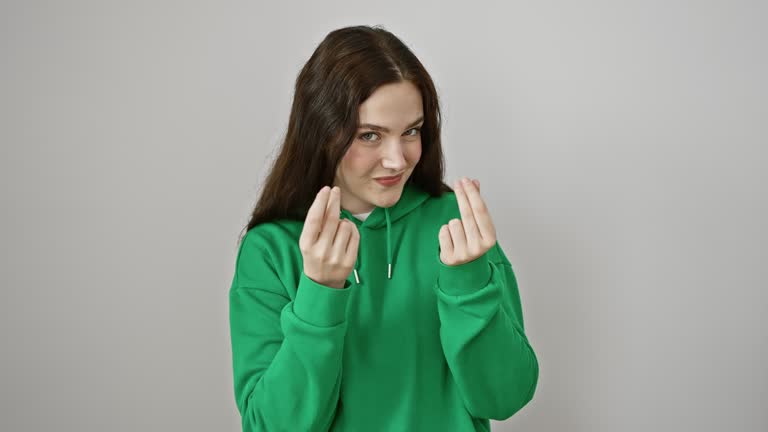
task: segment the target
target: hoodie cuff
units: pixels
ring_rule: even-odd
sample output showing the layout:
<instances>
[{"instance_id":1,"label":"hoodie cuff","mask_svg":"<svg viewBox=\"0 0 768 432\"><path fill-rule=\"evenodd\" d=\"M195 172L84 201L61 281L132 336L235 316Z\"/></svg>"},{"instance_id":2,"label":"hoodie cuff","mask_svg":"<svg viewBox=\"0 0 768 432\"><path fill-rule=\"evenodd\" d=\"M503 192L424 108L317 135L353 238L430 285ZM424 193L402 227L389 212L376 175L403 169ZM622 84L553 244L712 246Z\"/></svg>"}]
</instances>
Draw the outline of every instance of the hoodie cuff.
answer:
<instances>
[{"instance_id":1,"label":"hoodie cuff","mask_svg":"<svg viewBox=\"0 0 768 432\"><path fill-rule=\"evenodd\" d=\"M310 324L321 327L331 327L343 323L346 319L346 310L352 284L349 280L345 281L344 288L338 289L315 282L302 271L293 305L293 312L297 317Z\"/></svg>"},{"instance_id":2,"label":"hoodie cuff","mask_svg":"<svg viewBox=\"0 0 768 432\"><path fill-rule=\"evenodd\" d=\"M439 267L437 287L448 295L459 295L468 294L478 290L486 286L489 282L492 272L489 262L487 252L474 260L469 262L454 266L450 266L445 264L440 260L438 251L437 260Z\"/></svg>"}]
</instances>

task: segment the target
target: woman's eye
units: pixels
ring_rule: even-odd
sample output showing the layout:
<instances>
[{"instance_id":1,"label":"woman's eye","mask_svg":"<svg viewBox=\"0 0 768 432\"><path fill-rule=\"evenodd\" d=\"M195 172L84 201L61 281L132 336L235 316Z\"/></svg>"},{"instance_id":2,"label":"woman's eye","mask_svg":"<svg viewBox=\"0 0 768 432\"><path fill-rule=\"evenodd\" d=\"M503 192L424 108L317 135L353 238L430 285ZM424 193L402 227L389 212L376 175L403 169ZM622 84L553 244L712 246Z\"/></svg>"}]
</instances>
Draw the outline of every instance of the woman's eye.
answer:
<instances>
[{"instance_id":1,"label":"woman's eye","mask_svg":"<svg viewBox=\"0 0 768 432\"><path fill-rule=\"evenodd\" d=\"M368 132L368 133L363 134L359 136L359 138L365 141L371 141L371 139L367 139L364 137L371 135L376 135L376 134L372 132Z\"/></svg>"},{"instance_id":2,"label":"woman's eye","mask_svg":"<svg viewBox=\"0 0 768 432\"><path fill-rule=\"evenodd\" d=\"M364 141L374 141L374 139L372 138L366 138L369 136L377 136L379 135L373 132L366 132L368 133L361 134L358 138ZM405 135L410 136L415 136L420 134L421 129L417 127L418 128L413 128L408 131L407 131ZM414 132L415 133L410 133L410 132Z\"/></svg>"},{"instance_id":3,"label":"woman's eye","mask_svg":"<svg viewBox=\"0 0 768 432\"><path fill-rule=\"evenodd\" d=\"M409 131L413 131L416 133L410 134L410 136L414 136L420 134L420 130L422 130L419 128L413 128Z\"/></svg>"}]
</instances>

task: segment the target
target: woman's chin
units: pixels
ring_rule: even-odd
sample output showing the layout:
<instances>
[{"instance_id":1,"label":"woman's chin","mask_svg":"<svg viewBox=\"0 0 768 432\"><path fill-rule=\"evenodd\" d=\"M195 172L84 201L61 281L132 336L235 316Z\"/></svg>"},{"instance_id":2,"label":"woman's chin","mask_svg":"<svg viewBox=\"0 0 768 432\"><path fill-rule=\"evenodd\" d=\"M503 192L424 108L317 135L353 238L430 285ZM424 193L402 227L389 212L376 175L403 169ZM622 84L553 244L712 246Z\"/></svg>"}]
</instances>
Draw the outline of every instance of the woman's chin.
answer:
<instances>
[{"instance_id":1,"label":"woman's chin","mask_svg":"<svg viewBox=\"0 0 768 432\"><path fill-rule=\"evenodd\" d=\"M380 192L376 195L372 201L377 207L391 207L399 201L402 191L402 186L397 188L390 188L386 191Z\"/></svg>"}]
</instances>

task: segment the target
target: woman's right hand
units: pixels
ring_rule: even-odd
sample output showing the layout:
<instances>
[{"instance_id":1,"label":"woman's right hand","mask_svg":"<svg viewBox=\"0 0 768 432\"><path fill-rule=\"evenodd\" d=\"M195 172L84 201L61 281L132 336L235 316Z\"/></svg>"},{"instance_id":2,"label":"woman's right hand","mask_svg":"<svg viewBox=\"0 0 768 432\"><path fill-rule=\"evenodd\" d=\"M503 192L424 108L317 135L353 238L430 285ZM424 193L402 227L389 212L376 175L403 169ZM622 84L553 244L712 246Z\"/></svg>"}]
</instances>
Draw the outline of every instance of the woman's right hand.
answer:
<instances>
[{"instance_id":1,"label":"woman's right hand","mask_svg":"<svg viewBox=\"0 0 768 432\"><path fill-rule=\"evenodd\" d=\"M303 258L303 269L306 276L317 283L335 288L343 288L347 278L352 270L356 261L359 243L359 233L355 224L349 220L340 218L340 191L338 187L330 188L326 186L320 190L308 211L299 241L299 245Z\"/></svg>"}]
</instances>

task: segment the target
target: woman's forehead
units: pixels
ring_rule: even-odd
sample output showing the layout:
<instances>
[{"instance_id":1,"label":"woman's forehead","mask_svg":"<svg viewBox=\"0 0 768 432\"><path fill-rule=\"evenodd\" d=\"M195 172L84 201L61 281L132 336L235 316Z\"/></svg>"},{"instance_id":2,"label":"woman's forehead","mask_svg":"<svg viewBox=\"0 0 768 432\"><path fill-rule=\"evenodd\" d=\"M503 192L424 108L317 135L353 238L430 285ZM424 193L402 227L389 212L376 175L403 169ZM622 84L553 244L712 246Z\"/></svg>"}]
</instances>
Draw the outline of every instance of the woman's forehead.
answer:
<instances>
[{"instance_id":1,"label":"woman's forehead","mask_svg":"<svg viewBox=\"0 0 768 432\"><path fill-rule=\"evenodd\" d=\"M359 119L361 124L366 123L386 127L398 127L409 124L422 115L422 99L419 89L409 81L381 86L359 106Z\"/></svg>"}]
</instances>

